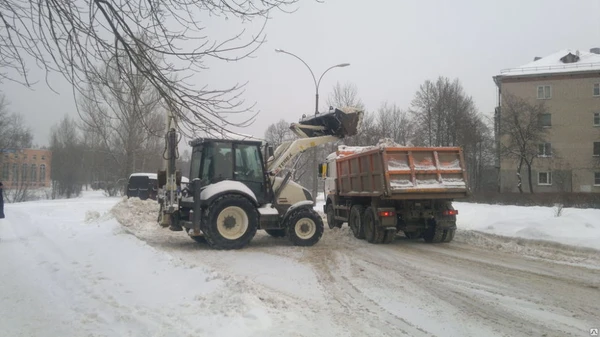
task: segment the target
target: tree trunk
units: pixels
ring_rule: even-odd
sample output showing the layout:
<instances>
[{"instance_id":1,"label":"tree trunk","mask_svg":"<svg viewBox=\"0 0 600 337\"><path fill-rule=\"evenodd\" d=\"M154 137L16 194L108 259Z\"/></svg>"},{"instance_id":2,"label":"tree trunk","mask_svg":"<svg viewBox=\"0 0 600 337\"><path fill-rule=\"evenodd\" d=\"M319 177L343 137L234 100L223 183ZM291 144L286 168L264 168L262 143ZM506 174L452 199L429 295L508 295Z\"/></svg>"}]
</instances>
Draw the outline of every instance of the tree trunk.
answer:
<instances>
[{"instance_id":1,"label":"tree trunk","mask_svg":"<svg viewBox=\"0 0 600 337\"><path fill-rule=\"evenodd\" d=\"M532 194L534 194L533 186L532 181L532 162L526 161L526 163L528 171L529 187L531 195Z\"/></svg>"},{"instance_id":2,"label":"tree trunk","mask_svg":"<svg viewBox=\"0 0 600 337\"><path fill-rule=\"evenodd\" d=\"M517 186L519 191L519 193L523 194L522 183L522 179L521 170L523 163L523 158L521 158L518 165L517 170L517 174L518 182Z\"/></svg>"}]
</instances>

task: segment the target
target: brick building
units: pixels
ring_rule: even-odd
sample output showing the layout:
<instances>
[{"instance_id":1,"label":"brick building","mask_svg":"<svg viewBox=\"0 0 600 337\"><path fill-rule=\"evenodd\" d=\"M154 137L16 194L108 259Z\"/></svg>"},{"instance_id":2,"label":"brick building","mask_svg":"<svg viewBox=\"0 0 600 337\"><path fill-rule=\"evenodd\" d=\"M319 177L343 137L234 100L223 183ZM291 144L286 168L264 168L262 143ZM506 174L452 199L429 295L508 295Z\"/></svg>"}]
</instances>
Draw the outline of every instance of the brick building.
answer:
<instances>
[{"instance_id":1,"label":"brick building","mask_svg":"<svg viewBox=\"0 0 600 337\"><path fill-rule=\"evenodd\" d=\"M4 183L4 188L9 189L18 186L26 186L29 188L42 188L51 186L51 166L52 152L48 150L34 149L22 149L20 150L0 150L0 181Z\"/></svg>"}]
</instances>

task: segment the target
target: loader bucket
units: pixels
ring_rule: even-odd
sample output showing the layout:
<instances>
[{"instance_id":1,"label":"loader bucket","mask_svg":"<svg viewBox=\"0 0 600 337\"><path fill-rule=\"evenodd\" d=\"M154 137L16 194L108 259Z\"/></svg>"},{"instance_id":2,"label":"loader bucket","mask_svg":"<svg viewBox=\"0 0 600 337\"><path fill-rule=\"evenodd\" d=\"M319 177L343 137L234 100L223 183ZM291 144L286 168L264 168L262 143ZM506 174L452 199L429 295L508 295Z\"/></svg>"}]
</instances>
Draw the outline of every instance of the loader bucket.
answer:
<instances>
[{"instance_id":1,"label":"loader bucket","mask_svg":"<svg viewBox=\"0 0 600 337\"><path fill-rule=\"evenodd\" d=\"M363 111L348 109L341 110L336 108L335 110L325 113L315 115L304 118L297 123L292 123L290 129L297 135L302 138L309 138L323 136L335 136L339 138L356 135L360 127L360 123L362 119Z\"/></svg>"}]
</instances>

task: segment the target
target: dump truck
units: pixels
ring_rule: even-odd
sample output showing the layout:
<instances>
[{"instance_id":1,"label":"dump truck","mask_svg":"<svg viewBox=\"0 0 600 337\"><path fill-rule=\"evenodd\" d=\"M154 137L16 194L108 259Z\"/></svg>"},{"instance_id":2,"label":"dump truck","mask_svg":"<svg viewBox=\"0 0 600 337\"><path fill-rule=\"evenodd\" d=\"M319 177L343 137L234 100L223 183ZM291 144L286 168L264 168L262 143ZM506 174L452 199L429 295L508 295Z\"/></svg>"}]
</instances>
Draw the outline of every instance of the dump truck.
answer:
<instances>
[{"instance_id":1,"label":"dump truck","mask_svg":"<svg viewBox=\"0 0 600 337\"><path fill-rule=\"evenodd\" d=\"M371 243L391 243L398 232L403 232L407 238L416 239L422 238L429 243L450 242L454 237L458 212L452 205L453 200L469 196L464 157L460 147L405 147L383 142L377 146L365 147L354 147L340 146L337 151L329 155L324 162L320 164L319 175L324 181L325 204L323 210L330 228L340 227L347 222L354 236L359 239L365 239Z\"/></svg>"},{"instance_id":2,"label":"dump truck","mask_svg":"<svg viewBox=\"0 0 600 337\"><path fill-rule=\"evenodd\" d=\"M214 249L239 249L248 245L258 230L264 230L273 237L286 237L296 246L312 246L321 239L324 229L322 218L313 208L314 198L306 188L290 180L294 169L289 165L296 156L313 147L339 140L357 134L363 111L343 108L302 118L299 122L291 124L290 129L297 137L282 144L274 150L266 141L249 136L237 134L197 138L188 142L192 149L189 183L184 185L176 166L178 139L176 115L170 114L167 120L168 131L165 137L165 169L157 172L160 208L157 221L160 225L173 231L185 231L194 241L205 242Z\"/></svg>"}]
</instances>

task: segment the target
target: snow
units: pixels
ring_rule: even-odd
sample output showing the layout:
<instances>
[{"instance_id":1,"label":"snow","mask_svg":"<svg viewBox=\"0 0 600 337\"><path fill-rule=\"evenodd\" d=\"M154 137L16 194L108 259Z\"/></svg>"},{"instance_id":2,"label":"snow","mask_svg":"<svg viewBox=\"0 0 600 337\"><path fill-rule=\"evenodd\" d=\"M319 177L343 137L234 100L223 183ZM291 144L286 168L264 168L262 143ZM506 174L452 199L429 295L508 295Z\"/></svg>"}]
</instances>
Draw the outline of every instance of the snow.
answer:
<instances>
[{"instance_id":1,"label":"snow","mask_svg":"<svg viewBox=\"0 0 600 337\"><path fill-rule=\"evenodd\" d=\"M565 208L561 217L554 217L553 208L486 205L455 202L459 231L453 243L434 245L398 238L390 245L374 245L354 238L347 226L326 231L321 241L313 247L294 247L284 238L278 239L259 232L249 247L238 251L216 251L192 240L183 232L172 232L157 225L158 202L150 200L105 197L102 191L85 191L82 198L5 204L7 218L0 220L0 324L3 336L241 336L296 336L467 336L576 335L597 323L597 295L600 260L598 251L583 251L581 247L600 249L600 210ZM317 211L322 212L323 193L318 195ZM542 240L547 240L557 245L541 245Z\"/></svg>"},{"instance_id":2,"label":"snow","mask_svg":"<svg viewBox=\"0 0 600 337\"><path fill-rule=\"evenodd\" d=\"M257 200L253 192L244 184L238 181L225 180L212 184L208 185L207 187L203 189L200 196L202 200L207 200L216 194L229 190L234 190L239 191L246 194L250 197L255 201Z\"/></svg>"},{"instance_id":3,"label":"snow","mask_svg":"<svg viewBox=\"0 0 600 337\"><path fill-rule=\"evenodd\" d=\"M258 208L260 214L263 215L278 215L279 213L277 209L273 207L272 206L271 204L267 204L262 207Z\"/></svg>"},{"instance_id":4,"label":"snow","mask_svg":"<svg viewBox=\"0 0 600 337\"><path fill-rule=\"evenodd\" d=\"M516 68L501 70L501 77L553 73L575 72L600 70L600 55L579 49L579 54L580 60L573 63L564 63L559 59L570 53L576 56L577 50L569 49L564 49L542 58L536 61L531 62Z\"/></svg>"},{"instance_id":5,"label":"snow","mask_svg":"<svg viewBox=\"0 0 600 337\"><path fill-rule=\"evenodd\" d=\"M451 162L447 163L441 163L440 168L442 170L452 170L461 169L460 164L460 160L458 159L456 159Z\"/></svg>"},{"instance_id":6,"label":"snow","mask_svg":"<svg viewBox=\"0 0 600 337\"><path fill-rule=\"evenodd\" d=\"M157 179L157 174L155 173L134 173L130 175L130 178L133 177L145 176L149 178L150 179Z\"/></svg>"},{"instance_id":7,"label":"snow","mask_svg":"<svg viewBox=\"0 0 600 337\"><path fill-rule=\"evenodd\" d=\"M551 207L532 207L478 204L455 202L454 207L459 210L457 228L468 230L474 230L486 233L504 236L538 240L550 241L563 244L596 249L600 250L600 209L586 209L564 208L561 217L555 217L555 209Z\"/></svg>"},{"instance_id":8,"label":"snow","mask_svg":"<svg viewBox=\"0 0 600 337\"><path fill-rule=\"evenodd\" d=\"M410 168L407 162L405 161L395 160L392 159L388 160L388 170L392 171L397 170L406 170Z\"/></svg>"}]
</instances>

